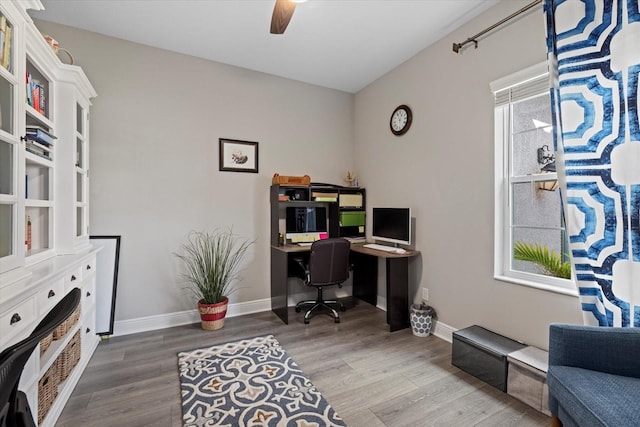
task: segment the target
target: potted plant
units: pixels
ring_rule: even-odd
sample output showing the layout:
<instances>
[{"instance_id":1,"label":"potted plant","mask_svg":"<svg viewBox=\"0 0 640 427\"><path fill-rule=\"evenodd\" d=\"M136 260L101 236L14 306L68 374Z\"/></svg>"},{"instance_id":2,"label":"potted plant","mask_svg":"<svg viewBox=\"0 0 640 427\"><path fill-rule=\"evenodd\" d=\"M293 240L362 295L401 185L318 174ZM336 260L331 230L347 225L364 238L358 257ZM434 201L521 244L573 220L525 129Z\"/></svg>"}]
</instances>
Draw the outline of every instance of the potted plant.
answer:
<instances>
[{"instance_id":1,"label":"potted plant","mask_svg":"<svg viewBox=\"0 0 640 427\"><path fill-rule=\"evenodd\" d=\"M189 233L187 240L181 247L182 251L176 255L185 265L186 271L182 276L190 285L190 289L198 300L198 307L202 323L202 328L208 330L215 330L223 327L227 309L229 295L235 290L232 286L233 281L238 278L240 264L248 249L256 241L249 241L234 234L231 228L225 230L203 231L193 231Z\"/></svg>"}]
</instances>

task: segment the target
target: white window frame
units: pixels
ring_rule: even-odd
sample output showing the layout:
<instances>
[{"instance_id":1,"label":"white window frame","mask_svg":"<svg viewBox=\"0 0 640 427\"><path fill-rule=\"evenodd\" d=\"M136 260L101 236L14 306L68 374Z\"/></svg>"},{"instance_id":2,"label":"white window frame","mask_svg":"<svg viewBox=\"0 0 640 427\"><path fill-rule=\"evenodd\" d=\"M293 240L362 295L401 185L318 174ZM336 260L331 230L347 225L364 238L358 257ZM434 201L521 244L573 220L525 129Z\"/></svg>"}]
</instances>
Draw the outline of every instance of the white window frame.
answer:
<instances>
[{"instance_id":1,"label":"white window frame","mask_svg":"<svg viewBox=\"0 0 640 427\"><path fill-rule=\"evenodd\" d=\"M495 179L494 190L495 194L494 247L494 279L567 295L578 296L573 280L559 278L545 275L513 270L511 266L513 259L513 249L511 239L512 210L510 206L512 183L523 180L510 176L511 120L511 101L501 105L496 105L494 112L495 163ZM491 82L490 87L493 94L510 89L526 86L527 82L533 82L549 75L548 62L545 61L505 77ZM541 174L528 176L525 182L545 181L558 178L554 173ZM531 93L530 98L540 96L543 92L537 89ZM524 96L521 100L528 99Z\"/></svg>"}]
</instances>

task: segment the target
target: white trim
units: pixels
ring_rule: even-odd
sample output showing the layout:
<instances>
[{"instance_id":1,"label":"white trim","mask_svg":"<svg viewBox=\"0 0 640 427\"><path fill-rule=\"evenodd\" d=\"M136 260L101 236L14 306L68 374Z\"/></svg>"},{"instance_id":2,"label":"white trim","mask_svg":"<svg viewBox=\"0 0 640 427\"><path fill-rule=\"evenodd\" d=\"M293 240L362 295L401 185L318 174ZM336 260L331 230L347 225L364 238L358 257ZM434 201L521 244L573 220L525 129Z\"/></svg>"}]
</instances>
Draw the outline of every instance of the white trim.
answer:
<instances>
[{"instance_id":1,"label":"white trim","mask_svg":"<svg viewBox=\"0 0 640 427\"><path fill-rule=\"evenodd\" d=\"M197 309L183 311L118 321L114 321L114 332L112 336L122 336L137 333L191 324L200 322L200 318ZM227 317L235 317L248 314L269 311L271 310L271 299L263 299L254 301L231 304L229 304L227 311ZM295 306L296 301L315 298L315 295L301 293L294 295L290 295L288 306ZM378 296L376 307L386 312L386 298ZM348 287L342 291L349 291ZM345 295L338 295L339 298Z\"/></svg>"},{"instance_id":2,"label":"white trim","mask_svg":"<svg viewBox=\"0 0 640 427\"><path fill-rule=\"evenodd\" d=\"M452 335L457 329L449 325L436 320L434 324L434 328L433 335L446 341L452 344Z\"/></svg>"},{"instance_id":3,"label":"white trim","mask_svg":"<svg viewBox=\"0 0 640 427\"><path fill-rule=\"evenodd\" d=\"M179 312L177 312L118 321L114 322L114 332L113 336L119 336L155 330L201 322L197 309ZM235 317L248 314L267 311L271 310L271 299L263 299L254 301L231 304L228 305L227 313L227 317Z\"/></svg>"},{"instance_id":4,"label":"white trim","mask_svg":"<svg viewBox=\"0 0 640 427\"><path fill-rule=\"evenodd\" d=\"M569 296L579 297L577 290L566 287L562 287L562 285L547 284L530 280L522 279L508 276L500 275L495 275L494 278L499 281L525 286L533 288L557 293ZM559 279L571 283L575 282L565 279Z\"/></svg>"},{"instance_id":5,"label":"white trim","mask_svg":"<svg viewBox=\"0 0 640 427\"><path fill-rule=\"evenodd\" d=\"M538 78L546 74L549 74L549 61L544 61L504 77L495 80L490 83L490 88L493 93L510 88L514 86L519 85Z\"/></svg>"}]
</instances>

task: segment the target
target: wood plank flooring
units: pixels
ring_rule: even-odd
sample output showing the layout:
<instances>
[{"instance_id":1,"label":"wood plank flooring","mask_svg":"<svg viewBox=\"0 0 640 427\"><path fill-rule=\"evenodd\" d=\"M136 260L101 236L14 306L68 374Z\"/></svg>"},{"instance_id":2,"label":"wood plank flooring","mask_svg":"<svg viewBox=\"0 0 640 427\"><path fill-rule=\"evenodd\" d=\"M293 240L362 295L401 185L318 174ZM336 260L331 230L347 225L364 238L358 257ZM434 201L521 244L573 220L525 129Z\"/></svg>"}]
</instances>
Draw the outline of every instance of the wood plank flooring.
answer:
<instances>
[{"instance_id":1,"label":"wood plank flooring","mask_svg":"<svg viewBox=\"0 0 640 427\"><path fill-rule=\"evenodd\" d=\"M385 322L385 313L366 303L359 302L342 314L342 323L336 324L327 316L320 314L315 316L309 325L303 325L302 315L290 310L290 325L284 325L271 311L227 319L224 328L215 332L201 330L199 324L172 328L103 340L96 351L56 425L68 427L159 426L181 426L181 405L177 364L177 352L272 333L350 427L361 426L548 426L550 418L451 365L451 344L436 337L414 337L409 329L390 333Z\"/></svg>"}]
</instances>

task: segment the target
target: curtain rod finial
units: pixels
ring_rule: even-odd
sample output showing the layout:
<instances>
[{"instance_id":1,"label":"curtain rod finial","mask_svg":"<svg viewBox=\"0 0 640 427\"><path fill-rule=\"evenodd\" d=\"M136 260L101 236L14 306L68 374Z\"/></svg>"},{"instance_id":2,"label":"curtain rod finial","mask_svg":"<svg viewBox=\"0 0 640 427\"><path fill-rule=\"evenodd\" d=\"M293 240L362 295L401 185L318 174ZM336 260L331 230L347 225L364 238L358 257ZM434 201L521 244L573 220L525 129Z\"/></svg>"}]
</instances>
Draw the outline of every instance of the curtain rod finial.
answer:
<instances>
[{"instance_id":1,"label":"curtain rod finial","mask_svg":"<svg viewBox=\"0 0 640 427\"><path fill-rule=\"evenodd\" d=\"M455 43L453 43L453 52L458 53L459 53L460 47L461 49L461 44Z\"/></svg>"}]
</instances>

